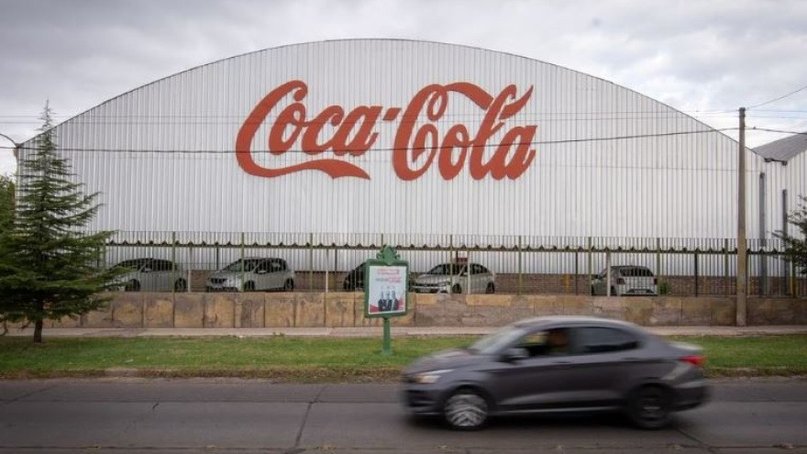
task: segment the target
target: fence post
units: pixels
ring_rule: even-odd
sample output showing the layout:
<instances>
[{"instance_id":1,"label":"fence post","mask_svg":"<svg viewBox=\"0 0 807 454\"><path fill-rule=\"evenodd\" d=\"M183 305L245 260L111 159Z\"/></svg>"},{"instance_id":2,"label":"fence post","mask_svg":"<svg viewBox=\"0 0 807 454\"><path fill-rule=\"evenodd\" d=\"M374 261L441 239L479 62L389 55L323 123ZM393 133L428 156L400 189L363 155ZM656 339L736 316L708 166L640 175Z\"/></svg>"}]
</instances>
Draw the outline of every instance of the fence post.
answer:
<instances>
[{"instance_id":1,"label":"fence post","mask_svg":"<svg viewBox=\"0 0 807 454\"><path fill-rule=\"evenodd\" d=\"M593 275L592 272L593 263L592 250L592 241L591 237L587 237L587 261L588 285L590 291L592 284L591 285Z\"/></svg>"},{"instance_id":2,"label":"fence post","mask_svg":"<svg viewBox=\"0 0 807 454\"><path fill-rule=\"evenodd\" d=\"M522 242L522 236L518 235L518 252L517 256L518 260L517 268L518 272L517 281L517 293L519 296L522 295L523 277L523 271Z\"/></svg>"},{"instance_id":3,"label":"fence post","mask_svg":"<svg viewBox=\"0 0 807 454\"><path fill-rule=\"evenodd\" d=\"M309 283L308 288L309 286L309 292L313 292L313 264L314 244L313 233L310 233L309 236Z\"/></svg>"},{"instance_id":4,"label":"fence post","mask_svg":"<svg viewBox=\"0 0 807 454\"><path fill-rule=\"evenodd\" d=\"M660 293L662 281L664 275L661 266L661 247L660 242L661 244L660 238L656 237L656 262L657 284L658 282L657 289L657 293L661 294ZM670 288L667 285L666 288Z\"/></svg>"},{"instance_id":5,"label":"fence post","mask_svg":"<svg viewBox=\"0 0 807 454\"><path fill-rule=\"evenodd\" d=\"M244 261L245 257L245 233L241 231L240 242L240 278L242 287L242 291L246 291L244 279L245 275L245 265Z\"/></svg>"},{"instance_id":6,"label":"fence post","mask_svg":"<svg viewBox=\"0 0 807 454\"><path fill-rule=\"evenodd\" d=\"M579 279L579 253L578 249L575 250L574 257L574 287L575 295L579 295L579 287L578 283Z\"/></svg>"},{"instance_id":7,"label":"fence post","mask_svg":"<svg viewBox=\"0 0 807 454\"><path fill-rule=\"evenodd\" d=\"M724 242L724 284L725 294L727 297L730 293L729 288L730 277L729 279L729 239L725 237Z\"/></svg>"},{"instance_id":8,"label":"fence post","mask_svg":"<svg viewBox=\"0 0 807 454\"><path fill-rule=\"evenodd\" d=\"M698 253L697 251L693 253L694 261L694 270L695 276L694 287L694 291L696 298L699 294L699 266Z\"/></svg>"},{"instance_id":9,"label":"fence post","mask_svg":"<svg viewBox=\"0 0 807 454\"><path fill-rule=\"evenodd\" d=\"M172 268L171 275L171 283L176 282L176 232L172 230L171 255ZM171 292L174 293L176 289L176 285L171 285Z\"/></svg>"},{"instance_id":10,"label":"fence post","mask_svg":"<svg viewBox=\"0 0 807 454\"><path fill-rule=\"evenodd\" d=\"M611 292L611 284L612 280L611 279L612 275L611 264L611 252L610 247L606 249L606 296L610 297L613 296Z\"/></svg>"},{"instance_id":11,"label":"fence post","mask_svg":"<svg viewBox=\"0 0 807 454\"><path fill-rule=\"evenodd\" d=\"M194 267L193 252L193 246L189 245L189 259L190 265L186 267L186 287L185 292L191 292L191 285L192 273L191 269Z\"/></svg>"}]
</instances>

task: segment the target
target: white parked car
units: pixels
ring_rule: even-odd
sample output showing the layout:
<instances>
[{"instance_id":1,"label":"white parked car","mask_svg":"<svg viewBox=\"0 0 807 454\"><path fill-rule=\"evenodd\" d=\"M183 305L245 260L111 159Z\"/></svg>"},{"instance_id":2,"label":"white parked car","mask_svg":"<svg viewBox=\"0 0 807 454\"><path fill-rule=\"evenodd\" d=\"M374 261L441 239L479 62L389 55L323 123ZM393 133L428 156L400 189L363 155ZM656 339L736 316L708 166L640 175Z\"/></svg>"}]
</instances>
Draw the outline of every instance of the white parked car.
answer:
<instances>
[{"instance_id":1,"label":"white parked car","mask_svg":"<svg viewBox=\"0 0 807 454\"><path fill-rule=\"evenodd\" d=\"M273 290L293 291L294 287L294 271L289 268L285 260L280 258L265 258L251 257L238 260L211 275L207 281L206 288L208 292L220 291L243 292Z\"/></svg>"},{"instance_id":2,"label":"white parked car","mask_svg":"<svg viewBox=\"0 0 807 454\"><path fill-rule=\"evenodd\" d=\"M495 274L482 265L475 263L443 263L420 275L415 279L410 287L411 291L422 293L495 293ZM470 268L470 276L468 272Z\"/></svg>"},{"instance_id":3,"label":"white parked car","mask_svg":"<svg viewBox=\"0 0 807 454\"><path fill-rule=\"evenodd\" d=\"M629 265L627 266L611 266L611 274L610 293L612 296L635 295L653 296L657 295L657 280L652 271L646 267ZM593 278L591 285L591 295L607 295L607 269L605 269Z\"/></svg>"},{"instance_id":4,"label":"white parked car","mask_svg":"<svg viewBox=\"0 0 807 454\"><path fill-rule=\"evenodd\" d=\"M149 258L138 258L120 262L115 267L121 268L124 272L115 281L119 289L126 291L139 291L168 292L172 291L183 292L187 290L186 273L176 264L169 260Z\"/></svg>"}]
</instances>

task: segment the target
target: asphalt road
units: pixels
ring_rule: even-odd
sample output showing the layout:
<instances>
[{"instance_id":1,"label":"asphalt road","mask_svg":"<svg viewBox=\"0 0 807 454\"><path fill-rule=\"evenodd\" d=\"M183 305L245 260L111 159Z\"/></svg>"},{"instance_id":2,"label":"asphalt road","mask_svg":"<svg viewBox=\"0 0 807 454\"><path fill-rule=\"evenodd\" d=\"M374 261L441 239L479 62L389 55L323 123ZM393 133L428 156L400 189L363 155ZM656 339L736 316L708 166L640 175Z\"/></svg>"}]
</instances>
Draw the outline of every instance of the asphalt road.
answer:
<instances>
[{"instance_id":1,"label":"asphalt road","mask_svg":"<svg viewBox=\"0 0 807 454\"><path fill-rule=\"evenodd\" d=\"M470 433L449 432L436 422L410 419L398 402L396 385L355 384L347 385L308 385L276 384L255 380L168 380L106 379L102 380L56 380L0 381L0 453L54 452L59 453L149 453L230 452L390 454L409 453L623 453L655 452L694 453L778 453L807 452L807 380L785 379L716 381L712 401L704 407L678 414L673 427L659 431L642 431L633 428L616 415L513 418L495 420L485 431Z\"/></svg>"}]
</instances>

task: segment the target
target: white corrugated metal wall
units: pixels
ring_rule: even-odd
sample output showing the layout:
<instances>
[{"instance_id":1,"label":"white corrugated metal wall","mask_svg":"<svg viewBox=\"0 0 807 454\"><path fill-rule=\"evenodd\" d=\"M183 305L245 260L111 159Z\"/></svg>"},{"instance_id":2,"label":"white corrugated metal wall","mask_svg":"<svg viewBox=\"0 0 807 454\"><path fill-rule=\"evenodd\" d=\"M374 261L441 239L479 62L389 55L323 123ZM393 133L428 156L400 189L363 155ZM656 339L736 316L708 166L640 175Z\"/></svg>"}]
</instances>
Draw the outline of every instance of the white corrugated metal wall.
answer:
<instances>
[{"instance_id":1,"label":"white corrugated metal wall","mask_svg":"<svg viewBox=\"0 0 807 454\"><path fill-rule=\"evenodd\" d=\"M101 191L104 207L90 228L130 231L257 232L513 235L561 237L723 238L736 236L737 142L668 106L604 80L539 61L482 49L437 43L393 40L347 40L294 45L251 53L216 62L174 75L123 94L56 127L57 142L89 191ZM508 85L516 85L518 97L533 89L529 102L487 143L495 146L512 127L535 125L535 159L525 173L515 180L471 179L467 164L456 178L446 182L433 165L419 180L400 180L392 169L393 140L402 120L380 121L373 127L379 137L370 151L359 157L335 157L362 167L371 179L332 178L322 172L309 170L271 179L249 175L238 165L233 151L238 130L257 103L273 89L292 80L305 81L309 90L303 102L309 120L329 105L341 105L348 111L359 105L405 108L414 95L426 85L469 81L495 96ZM258 130L251 146L257 163L277 168L313 159L295 149L280 156L265 153L271 123L293 100L287 96ZM485 113L460 93L451 93L445 114L436 123L442 136L452 125L463 124L474 135ZM756 177L771 165L748 152L748 237L758 237ZM778 186L803 187L803 172L793 172ZM778 217L768 215L768 231L780 229ZM323 127L323 137L332 135L334 127ZM416 125L428 123L421 114Z\"/></svg>"}]
</instances>

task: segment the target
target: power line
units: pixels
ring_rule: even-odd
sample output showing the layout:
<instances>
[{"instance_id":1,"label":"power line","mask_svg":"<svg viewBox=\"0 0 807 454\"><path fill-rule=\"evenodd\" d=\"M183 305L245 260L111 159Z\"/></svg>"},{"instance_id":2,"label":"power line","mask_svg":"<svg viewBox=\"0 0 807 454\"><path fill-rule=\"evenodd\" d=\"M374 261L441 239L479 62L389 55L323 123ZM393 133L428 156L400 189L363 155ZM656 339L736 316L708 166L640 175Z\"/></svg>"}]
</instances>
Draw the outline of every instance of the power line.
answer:
<instances>
[{"instance_id":1,"label":"power line","mask_svg":"<svg viewBox=\"0 0 807 454\"><path fill-rule=\"evenodd\" d=\"M747 110L754 109L761 106L775 102L795 94L803 90L807 89L807 85L804 86L787 94L786 94L770 100L753 106L747 108Z\"/></svg>"},{"instance_id":2,"label":"power line","mask_svg":"<svg viewBox=\"0 0 807 454\"><path fill-rule=\"evenodd\" d=\"M671 137L676 136L712 133L737 130L737 127L728 128L649 134L644 134L608 137L571 139L523 142L497 143L485 144L484 148L519 145L549 145L592 142L600 142L649 138ZM193 150L136 149L110 149L88 148L66 148L56 147L61 152L89 152L112 153L157 153L180 154L223 154L240 153L234 150L205 150L201 149ZM332 152L347 153L354 152L375 151L420 150L427 150L433 147L408 147L404 148L388 147L372 148L368 150L343 148L330 150ZM307 150L294 149L283 152L300 153L307 153ZM30 147L21 147L21 149L36 150L36 146ZM0 148L11 149L7 146L0 146Z\"/></svg>"},{"instance_id":3,"label":"power line","mask_svg":"<svg viewBox=\"0 0 807 454\"><path fill-rule=\"evenodd\" d=\"M807 135L807 132L803 132L787 131L774 129L764 128L753 127L748 129L753 130L767 132L782 133L796 135Z\"/></svg>"}]
</instances>

